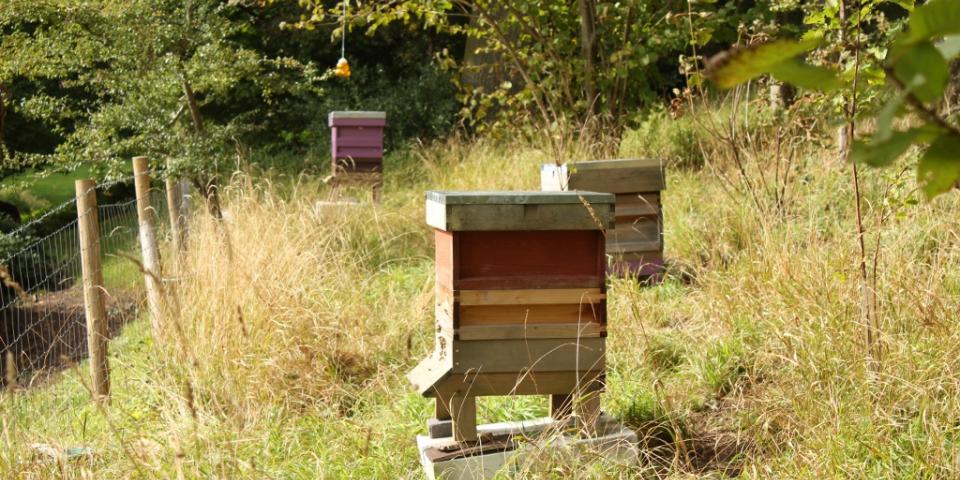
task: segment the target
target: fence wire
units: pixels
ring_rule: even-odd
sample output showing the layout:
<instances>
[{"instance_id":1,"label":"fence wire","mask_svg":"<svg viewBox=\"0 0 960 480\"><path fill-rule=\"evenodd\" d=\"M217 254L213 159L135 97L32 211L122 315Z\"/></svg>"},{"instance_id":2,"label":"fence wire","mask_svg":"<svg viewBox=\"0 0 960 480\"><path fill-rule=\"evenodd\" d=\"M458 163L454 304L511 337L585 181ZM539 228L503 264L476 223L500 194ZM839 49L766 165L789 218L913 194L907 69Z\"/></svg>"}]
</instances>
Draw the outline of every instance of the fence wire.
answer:
<instances>
[{"instance_id":1,"label":"fence wire","mask_svg":"<svg viewBox=\"0 0 960 480\"><path fill-rule=\"evenodd\" d=\"M4 244L0 246L0 336L0 383L31 383L42 372L63 367L84 358L87 353L87 334L83 295L81 257L76 198L49 210L46 214L8 234L0 235ZM113 286L121 290L135 278L136 268L130 261L117 256L117 252L136 251L138 231L137 207L133 192L133 177L97 186L97 191L121 191L120 200L103 199L108 202L98 206L101 260L107 290L108 324L112 336L127 319L134 318L135 300L121 291L111 291ZM159 219L165 215L165 201L161 192L153 191L151 203ZM42 236L31 232L42 231Z\"/></svg>"}]
</instances>

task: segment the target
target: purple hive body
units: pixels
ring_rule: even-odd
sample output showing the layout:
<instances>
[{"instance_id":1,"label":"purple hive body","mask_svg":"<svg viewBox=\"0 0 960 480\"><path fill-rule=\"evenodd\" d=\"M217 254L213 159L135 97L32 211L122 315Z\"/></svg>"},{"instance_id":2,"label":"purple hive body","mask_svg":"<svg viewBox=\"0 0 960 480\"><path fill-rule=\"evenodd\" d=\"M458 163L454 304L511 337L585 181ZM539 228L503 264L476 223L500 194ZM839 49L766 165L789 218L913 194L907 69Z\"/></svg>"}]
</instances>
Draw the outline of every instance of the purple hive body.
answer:
<instances>
[{"instance_id":1,"label":"purple hive body","mask_svg":"<svg viewBox=\"0 0 960 480\"><path fill-rule=\"evenodd\" d=\"M329 125L331 129L331 140L334 171L350 171L373 172L382 171L383 147L383 130L386 124L386 116L384 112L331 112L329 119Z\"/></svg>"}]
</instances>

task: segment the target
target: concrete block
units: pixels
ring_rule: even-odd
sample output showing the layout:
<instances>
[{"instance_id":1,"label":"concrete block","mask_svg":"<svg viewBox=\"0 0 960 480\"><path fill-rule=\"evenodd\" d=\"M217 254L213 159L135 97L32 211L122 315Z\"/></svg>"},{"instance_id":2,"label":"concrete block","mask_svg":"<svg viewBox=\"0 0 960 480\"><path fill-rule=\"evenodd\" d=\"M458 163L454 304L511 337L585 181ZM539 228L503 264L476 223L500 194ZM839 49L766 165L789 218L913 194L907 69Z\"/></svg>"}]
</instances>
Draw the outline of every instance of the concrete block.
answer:
<instances>
[{"instance_id":1,"label":"concrete block","mask_svg":"<svg viewBox=\"0 0 960 480\"><path fill-rule=\"evenodd\" d=\"M603 415L598 422L598 429L596 437L584 438L571 426L572 422L559 422L550 418L544 418L525 421L495 423L477 426L480 442L470 445L457 445L451 437L430 438L426 435L417 436L417 442L421 463L428 479L461 480L489 479L500 473L513 474L532 455L545 451L574 455L585 450L601 454L604 458L621 464L634 465L638 460L637 434L611 417Z\"/></svg>"}]
</instances>

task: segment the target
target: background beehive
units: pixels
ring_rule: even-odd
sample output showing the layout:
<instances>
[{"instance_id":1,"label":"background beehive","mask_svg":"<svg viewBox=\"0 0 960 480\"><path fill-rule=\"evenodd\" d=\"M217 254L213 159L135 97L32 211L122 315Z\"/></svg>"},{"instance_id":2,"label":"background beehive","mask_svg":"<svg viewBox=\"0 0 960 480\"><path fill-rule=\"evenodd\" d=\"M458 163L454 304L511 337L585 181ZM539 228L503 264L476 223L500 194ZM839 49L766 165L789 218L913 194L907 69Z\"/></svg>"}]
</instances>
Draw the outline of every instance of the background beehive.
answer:
<instances>
[{"instance_id":1,"label":"background beehive","mask_svg":"<svg viewBox=\"0 0 960 480\"><path fill-rule=\"evenodd\" d=\"M663 267L663 220L660 194L665 188L665 177L661 161L657 159L621 159L592 161L560 166L550 164L544 165L541 170L541 189L547 191L586 190L616 194L616 227L607 233L607 253L612 259L611 267L615 273L629 273L648 276L660 273Z\"/></svg>"},{"instance_id":2,"label":"background beehive","mask_svg":"<svg viewBox=\"0 0 960 480\"><path fill-rule=\"evenodd\" d=\"M434 353L408 376L422 395L439 397L520 394L569 394L581 386L592 389L603 371L606 324L604 229L612 224L613 195L584 192L428 192L427 221L434 229L436 251L437 341Z\"/></svg>"},{"instance_id":3,"label":"background beehive","mask_svg":"<svg viewBox=\"0 0 960 480\"><path fill-rule=\"evenodd\" d=\"M382 164L384 144L383 139L383 131L386 124L386 112L348 111L336 111L330 113L328 120L331 131L331 143L334 174L341 172L382 172Z\"/></svg>"}]
</instances>

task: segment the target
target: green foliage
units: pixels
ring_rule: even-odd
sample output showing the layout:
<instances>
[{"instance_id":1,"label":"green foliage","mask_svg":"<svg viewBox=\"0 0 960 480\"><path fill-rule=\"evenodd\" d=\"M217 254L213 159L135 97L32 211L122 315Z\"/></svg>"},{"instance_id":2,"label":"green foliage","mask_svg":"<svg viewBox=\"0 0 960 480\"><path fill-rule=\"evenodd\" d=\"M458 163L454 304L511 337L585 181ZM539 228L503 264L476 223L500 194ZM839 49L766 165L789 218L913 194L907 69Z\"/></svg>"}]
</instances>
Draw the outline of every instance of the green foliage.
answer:
<instances>
[{"instance_id":1,"label":"green foliage","mask_svg":"<svg viewBox=\"0 0 960 480\"><path fill-rule=\"evenodd\" d=\"M646 364L655 370L664 371L669 371L674 369L683 362L685 349L684 345L678 340L666 335L661 334L658 334L647 337L647 343L644 352Z\"/></svg>"},{"instance_id":2,"label":"green foliage","mask_svg":"<svg viewBox=\"0 0 960 480\"><path fill-rule=\"evenodd\" d=\"M671 118L667 112L661 110L657 110L650 113L641 121L636 129L625 132L620 145L620 157L637 157L662 158L673 168L699 168L705 164L704 154L699 142L706 135L697 125L693 116L688 115L677 119Z\"/></svg>"},{"instance_id":3,"label":"green foliage","mask_svg":"<svg viewBox=\"0 0 960 480\"><path fill-rule=\"evenodd\" d=\"M446 133L453 123L456 103L451 82L429 59L433 48L446 48L450 41L437 35L411 31L402 26L381 28L375 38L358 38L351 46L352 55L358 55L354 78L346 82L335 78L325 69L339 54L339 45L330 40L331 26L313 31L292 32L282 28L282 22L301 11L297 5L257 6L248 2L145 0L117 2L105 0L11 0L0 5L0 99L6 99L7 123L0 122L0 144L9 154L0 166L0 176L32 167L71 169L81 163L95 165L97 175L119 176L133 155L149 155L169 166L172 173L205 182L242 160L260 159L278 151L304 156L309 151L326 160L329 155L329 128L325 122L330 109L385 109L389 115L388 146L394 146L413 136L427 138ZM265 150L261 155L248 155L253 150ZM303 163L290 166L299 171Z\"/></svg>"},{"instance_id":4,"label":"green foliage","mask_svg":"<svg viewBox=\"0 0 960 480\"><path fill-rule=\"evenodd\" d=\"M687 46L691 41L707 51L734 42L739 34L737 25L768 14L766 2L698 2L696 11L690 12L687 2L664 1L582 2L535 1L497 2L484 0L420 2L409 1L349 3L348 24L352 27L365 26L369 35L397 22L441 32L467 39L466 54L447 50L437 53L443 64L453 72L463 106L461 117L469 125L492 132L534 124L537 135L548 129L553 137L571 129L598 133L606 126L613 127L608 133L618 137L622 127L635 118L632 112L685 83L682 70ZM307 29L321 23L341 20L343 4L307 0L308 13L296 25ZM688 28L691 22L696 23L697 29Z\"/></svg>"},{"instance_id":5,"label":"green foliage","mask_svg":"<svg viewBox=\"0 0 960 480\"><path fill-rule=\"evenodd\" d=\"M780 40L716 55L708 66L708 73L712 81L722 88L730 88L765 74L772 74L779 80L813 88L821 87L817 84L825 78L829 80L824 88L836 87L836 81L833 75L822 69L796 61L797 56L812 50L820 45L821 39L816 37L797 41L789 40Z\"/></svg>"},{"instance_id":6,"label":"green foliage","mask_svg":"<svg viewBox=\"0 0 960 480\"><path fill-rule=\"evenodd\" d=\"M894 48L890 60L893 66L893 72L897 79L918 99L923 102L933 102L941 97L948 81L949 72L946 60L937 48L935 48L931 42L925 41L903 48Z\"/></svg>"},{"instance_id":7,"label":"green foliage","mask_svg":"<svg viewBox=\"0 0 960 480\"><path fill-rule=\"evenodd\" d=\"M885 58L881 61L871 49L857 49L852 73L841 72L828 76L825 70L797 61L796 56L810 43L777 41L748 49L732 51L716 58L710 69L710 76L719 87L730 88L767 72L797 86L824 90L823 86L845 84L844 91L860 91L861 73L869 83L872 75L886 79L895 89L885 88L886 104L876 112L877 130L869 139L856 141L851 152L851 160L879 166L891 164L914 145L927 145L918 165L917 179L928 199L950 189L960 178L960 132L955 119L946 118L937 113L937 105L943 97L950 76L948 64L960 54L960 0L934 0L911 10L905 31L900 31L888 43ZM923 125L905 130L896 130L893 126L895 120L914 113L922 120ZM863 18L872 15L882 2L873 1L860 5L856 31L859 36ZM789 75L784 76L778 62L790 62ZM824 20L830 15L827 7L818 19ZM822 35L822 31L812 30L813 35ZM840 29L850 28L841 22ZM865 60L861 68L861 54Z\"/></svg>"}]
</instances>

